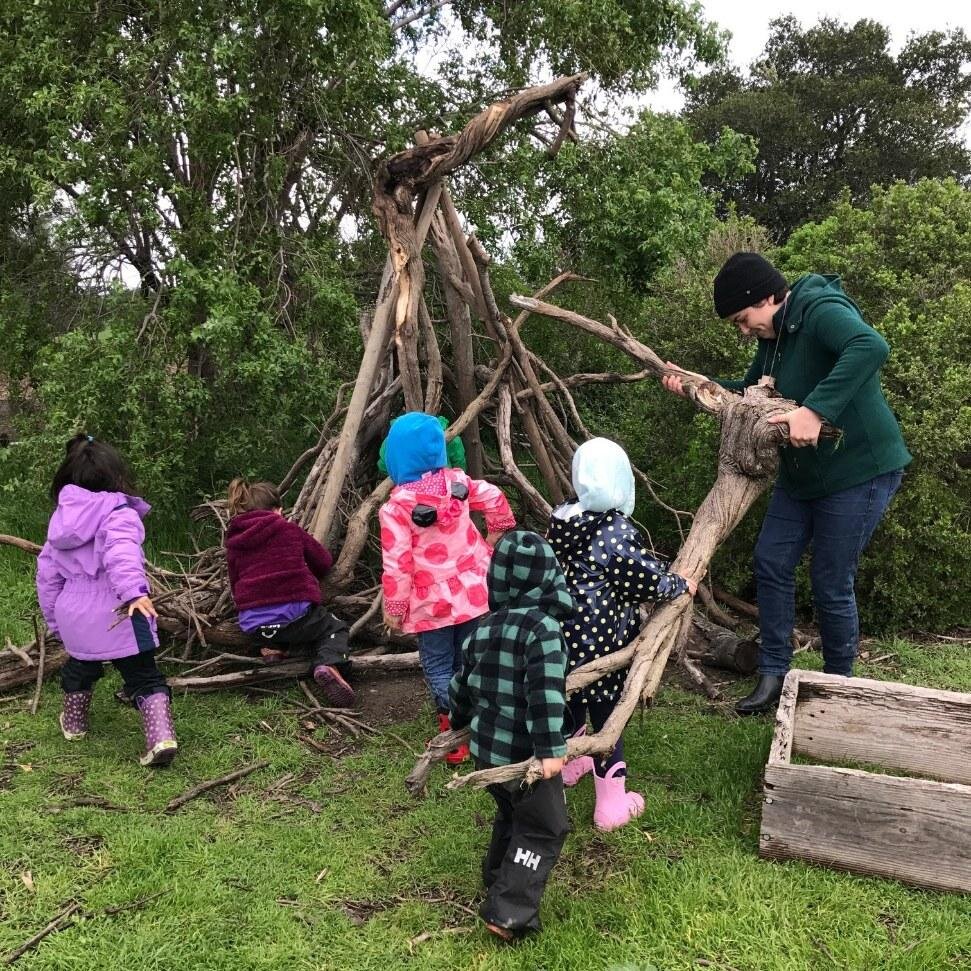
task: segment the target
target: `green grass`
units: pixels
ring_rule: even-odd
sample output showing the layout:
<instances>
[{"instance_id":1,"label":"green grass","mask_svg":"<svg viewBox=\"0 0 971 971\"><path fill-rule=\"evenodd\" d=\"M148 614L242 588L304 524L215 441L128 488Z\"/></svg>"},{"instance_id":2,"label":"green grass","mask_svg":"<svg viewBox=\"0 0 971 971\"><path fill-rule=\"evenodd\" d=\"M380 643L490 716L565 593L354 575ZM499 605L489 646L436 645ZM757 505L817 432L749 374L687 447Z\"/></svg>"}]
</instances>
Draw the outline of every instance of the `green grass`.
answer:
<instances>
[{"instance_id":1,"label":"green grass","mask_svg":"<svg viewBox=\"0 0 971 971\"><path fill-rule=\"evenodd\" d=\"M0 714L4 740L0 824L0 953L21 944L72 899L93 915L163 890L165 895L116 916L93 916L47 939L19 962L25 968L387 969L392 968L690 968L702 966L743 969L852 968L921 969L966 967L971 958L971 900L792 863L758 860L759 780L772 728L765 720L731 721L708 713L698 698L667 687L657 707L628 730L629 765L650 807L639 823L607 836L591 829L592 793L588 780L569 794L574 827L543 903L544 933L512 950L492 943L465 909L478 902L478 862L487 840L492 800L482 792L443 793L444 769L427 801L415 802L401 785L412 759L397 741L375 741L338 760L308 751L295 740L296 719L277 698L252 700L236 695L190 697L177 705L182 755L168 771L146 772L135 761L140 742L136 712L116 705L103 682L94 702L94 730L84 743L65 743L57 729L58 690L48 685L36 718L22 711ZM200 780L216 777L256 759L268 759L271 767L165 815L167 801ZM935 659L967 686L971 673L958 648ZM274 801L265 790L288 772L298 777L286 793L305 802ZM411 746L421 746L428 718L397 727ZM69 807L82 796L98 796L129 811Z\"/></svg>"},{"instance_id":2,"label":"green grass","mask_svg":"<svg viewBox=\"0 0 971 971\"><path fill-rule=\"evenodd\" d=\"M492 804L486 792L443 793L444 768L435 772L430 798L414 802L402 786L413 759L396 740L363 742L339 760L308 750L294 738L301 727L278 698L235 695L185 697L176 704L181 756L169 770L150 772L136 765L140 742L137 713L112 701L113 673L99 687L93 707L93 730L85 742L67 743L58 731L59 690L47 684L35 717L18 702L0 704L0 955L22 944L72 900L88 915L19 959L23 969L282 969L577 969L690 969L957 969L971 964L971 897L936 893L796 863L771 863L757 858L761 775L772 731L768 720L727 720L691 694L665 686L655 709L632 722L627 733L629 770L649 807L640 821L612 834L598 834L590 823L594 795L588 778L567 797L574 826L543 902L544 933L512 949L492 941L468 912L479 900L478 862L487 842ZM961 645L922 646L897 639L870 646L871 656L897 656L860 674L971 691L971 658ZM0 549L0 634L25 635L31 580L23 553ZM165 803L189 787L258 759L268 759L270 767L165 815ZM394 728L414 749L423 745L430 714ZM289 773L296 777L285 793L298 800L273 799L266 789ZM70 806L85 796L102 798L126 811ZM103 912L161 891L163 895L113 917ZM802 653L798 661L810 667L817 659Z\"/></svg>"}]
</instances>

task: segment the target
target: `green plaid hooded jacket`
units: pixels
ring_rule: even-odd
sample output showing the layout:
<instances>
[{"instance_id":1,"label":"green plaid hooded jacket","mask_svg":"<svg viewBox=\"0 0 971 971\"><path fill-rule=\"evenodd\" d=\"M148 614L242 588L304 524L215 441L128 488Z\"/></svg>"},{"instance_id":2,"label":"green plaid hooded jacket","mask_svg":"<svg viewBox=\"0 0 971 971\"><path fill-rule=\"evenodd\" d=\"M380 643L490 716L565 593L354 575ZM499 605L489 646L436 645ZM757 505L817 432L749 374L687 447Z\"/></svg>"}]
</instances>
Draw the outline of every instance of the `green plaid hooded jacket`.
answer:
<instances>
[{"instance_id":1,"label":"green plaid hooded jacket","mask_svg":"<svg viewBox=\"0 0 971 971\"><path fill-rule=\"evenodd\" d=\"M478 627L464 646L462 667L450 684L451 720L453 728L471 727L471 751L477 762L494 767L531 758L554 758L566 755L566 742L563 732L567 654L559 622L573 612L574 605L552 547L536 533L516 529L505 534L496 545L487 577L491 613L481 618Z\"/></svg>"}]
</instances>

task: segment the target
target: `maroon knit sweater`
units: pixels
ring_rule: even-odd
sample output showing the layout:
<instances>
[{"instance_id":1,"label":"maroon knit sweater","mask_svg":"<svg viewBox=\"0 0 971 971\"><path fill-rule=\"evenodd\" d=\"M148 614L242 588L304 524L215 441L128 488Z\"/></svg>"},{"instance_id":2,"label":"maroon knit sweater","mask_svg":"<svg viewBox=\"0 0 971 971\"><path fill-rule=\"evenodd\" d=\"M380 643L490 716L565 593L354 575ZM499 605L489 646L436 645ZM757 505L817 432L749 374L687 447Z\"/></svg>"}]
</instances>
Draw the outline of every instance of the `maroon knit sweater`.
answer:
<instances>
[{"instance_id":1,"label":"maroon knit sweater","mask_svg":"<svg viewBox=\"0 0 971 971\"><path fill-rule=\"evenodd\" d=\"M225 537L227 564L233 598L238 610L302 601L319 604L321 600L320 580L333 565L331 553L296 524L289 521L273 510L252 510L235 516L229 523Z\"/></svg>"}]
</instances>

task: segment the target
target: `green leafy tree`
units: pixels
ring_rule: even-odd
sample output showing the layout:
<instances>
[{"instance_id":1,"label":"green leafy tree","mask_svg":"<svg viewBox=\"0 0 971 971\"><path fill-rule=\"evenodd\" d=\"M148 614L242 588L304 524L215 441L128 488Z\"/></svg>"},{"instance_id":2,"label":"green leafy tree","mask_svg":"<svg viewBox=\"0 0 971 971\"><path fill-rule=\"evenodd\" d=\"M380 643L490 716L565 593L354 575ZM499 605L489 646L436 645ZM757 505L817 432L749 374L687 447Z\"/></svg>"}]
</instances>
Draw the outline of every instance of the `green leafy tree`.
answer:
<instances>
[{"instance_id":1,"label":"green leafy tree","mask_svg":"<svg viewBox=\"0 0 971 971\"><path fill-rule=\"evenodd\" d=\"M714 57L718 38L682 1L517 4L407 0L179 0L157 5L78 4L65 0L9 0L0 11L0 212L8 253L18 248L29 271L0 278L0 339L16 349L3 365L37 404L20 455L26 474L54 461L57 443L82 424L128 451L152 497L173 499L211 487L239 470L278 475L303 447L341 379L357 366L357 307L373 298L384 257L370 224L370 175L376 157L409 144L416 129L454 130L487 100L551 70L587 68L606 91L643 91L667 58ZM457 185L458 194L479 201L483 236L500 239L514 213L546 211L543 178L520 192L523 159L544 149L557 124L545 116L508 133L490 170L473 169ZM65 314L38 300L41 265L59 266L75 296ZM431 70L421 58L434 46L440 55ZM29 308L45 327L25 328Z\"/></svg>"},{"instance_id":2,"label":"green leafy tree","mask_svg":"<svg viewBox=\"0 0 971 971\"><path fill-rule=\"evenodd\" d=\"M520 231L516 254L523 259L527 251L540 252L551 265L544 268L548 275L557 264L631 288L636 293L643 293L658 272L678 256L702 246L714 222L717 196L705 188L704 181L732 179L751 167L751 150L745 141L728 131L711 146L695 140L685 125L676 118L645 112L627 132L590 137L581 143L564 147L543 184L554 203L537 223L535 238Z\"/></svg>"},{"instance_id":3,"label":"green leafy tree","mask_svg":"<svg viewBox=\"0 0 971 971\"><path fill-rule=\"evenodd\" d=\"M868 19L849 26L828 18L805 30L792 16L774 21L763 55L752 64L747 76L736 69L720 69L695 80L688 94L684 116L698 136L713 142L726 126L753 139L759 147L755 170L724 184L724 200L784 238L802 223L823 217L845 188L854 202L866 202L871 185L949 176L964 180L971 174L971 157L961 131L971 106L971 42L962 31L932 32L910 37L896 56L891 50L889 29Z\"/></svg>"}]
</instances>

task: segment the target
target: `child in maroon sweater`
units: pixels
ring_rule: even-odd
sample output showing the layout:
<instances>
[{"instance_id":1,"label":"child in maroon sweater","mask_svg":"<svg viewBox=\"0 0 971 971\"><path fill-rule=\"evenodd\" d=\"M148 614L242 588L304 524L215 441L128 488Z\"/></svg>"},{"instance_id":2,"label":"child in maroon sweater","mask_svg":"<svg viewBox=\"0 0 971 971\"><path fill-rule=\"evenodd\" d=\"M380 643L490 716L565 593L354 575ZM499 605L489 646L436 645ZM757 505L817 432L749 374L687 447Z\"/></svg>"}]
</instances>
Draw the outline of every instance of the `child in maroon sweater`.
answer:
<instances>
[{"instance_id":1,"label":"child in maroon sweater","mask_svg":"<svg viewBox=\"0 0 971 971\"><path fill-rule=\"evenodd\" d=\"M329 702L343 708L353 703L355 694L340 670L348 667L348 631L346 625L322 607L320 581L333 565L333 556L303 529L283 517L281 499L276 487L266 482L250 484L239 477L229 484L228 495L230 521L225 534L226 557L232 594L238 611L240 628L259 640L262 656L269 664L281 661L292 652L314 653L313 678L322 688Z\"/></svg>"}]
</instances>

